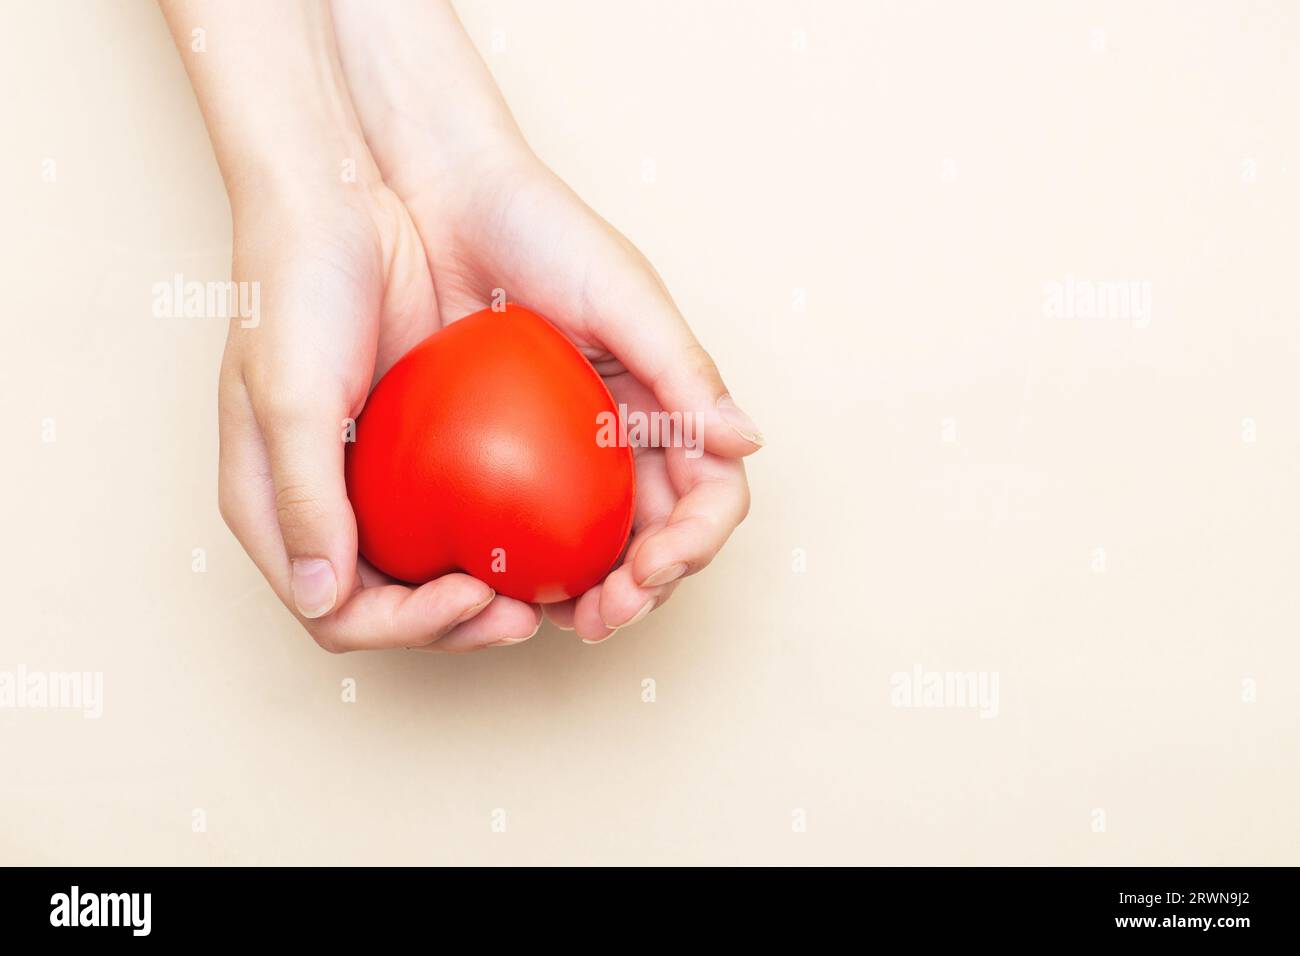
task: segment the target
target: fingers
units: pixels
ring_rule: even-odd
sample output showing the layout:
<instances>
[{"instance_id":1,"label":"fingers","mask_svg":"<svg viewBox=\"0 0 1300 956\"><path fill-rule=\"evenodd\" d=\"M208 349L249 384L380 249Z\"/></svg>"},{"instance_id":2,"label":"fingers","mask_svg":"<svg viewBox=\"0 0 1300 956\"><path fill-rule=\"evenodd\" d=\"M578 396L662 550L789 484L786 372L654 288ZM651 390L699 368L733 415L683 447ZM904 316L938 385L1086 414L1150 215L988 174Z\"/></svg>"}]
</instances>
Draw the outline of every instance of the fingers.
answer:
<instances>
[{"instance_id":1,"label":"fingers","mask_svg":"<svg viewBox=\"0 0 1300 956\"><path fill-rule=\"evenodd\" d=\"M577 602L575 598L569 600L542 605L545 617L561 630L574 631L574 616Z\"/></svg>"},{"instance_id":2,"label":"fingers","mask_svg":"<svg viewBox=\"0 0 1300 956\"><path fill-rule=\"evenodd\" d=\"M748 513L750 499L742 461L706 455L692 463L680 457L669 460L684 473L684 492L672 510L665 525L646 537L629 560L634 580L643 588L663 586L702 569L713 559L730 535Z\"/></svg>"},{"instance_id":3,"label":"fingers","mask_svg":"<svg viewBox=\"0 0 1300 956\"><path fill-rule=\"evenodd\" d=\"M631 563L640 547L666 523L677 498L667 468L665 453L660 449L642 449L636 458L637 497L635 523L637 530L629 544L623 564L608 575L604 582L580 597L574 604L571 616L573 628L585 643L599 643L620 629L639 622L667 599L671 589L638 587L632 575Z\"/></svg>"},{"instance_id":4,"label":"fingers","mask_svg":"<svg viewBox=\"0 0 1300 956\"><path fill-rule=\"evenodd\" d=\"M596 600L596 609L598 621L606 633L602 636L593 628L585 638L587 643L598 643L617 632L631 627L645 619L649 614L663 606L681 582L674 581L662 586L642 587L635 582L632 566L625 564L610 574L602 584Z\"/></svg>"},{"instance_id":5,"label":"fingers","mask_svg":"<svg viewBox=\"0 0 1300 956\"><path fill-rule=\"evenodd\" d=\"M598 643L606 639L614 633L614 629L605 625L599 614L600 593L603 587L602 583L590 589L576 600L574 611L574 629L584 644Z\"/></svg>"},{"instance_id":6,"label":"fingers","mask_svg":"<svg viewBox=\"0 0 1300 956\"><path fill-rule=\"evenodd\" d=\"M734 402L711 356L702 347L647 262L637 252L626 266L611 270L612 276L593 299L593 330L633 375L652 389L663 409L696 415L707 451L727 457L738 457L754 453L764 442L756 423Z\"/></svg>"},{"instance_id":7,"label":"fingers","mask_svg":"<svg viewBox=\"0 0 1300 956\"><path fill-rule=\"evenodd\" d=\"M333 653L401 648L421 648L438 641L459 625L471 620L492 603L496 594L484 583L465 574L449 574L414 589L397 584L357 590L334 614L309 623L308 630L323 648Z\"/></svg>"},{"instance_id":8,"label":"fingers","mask_svg":"<svg viewBox=\"0 0 1300 956\"><path fill-rule=\"evenodd\" d=\"M357 536L355 520L346 492L343 473L343 427L348 411L342 398L334 398L329 390L289 381L255 380L247 383L252 409L265 444L274 493L275 514L287 559L292 604L301 616L309 620L320 618L337 609L358 585L356 572Z\"/></svg>"},{"instance_id":9,"label":"fingers","mask_svg":"<svg viewBox=\"0 0 1300 956\"><path fill-rule=\"evenodd\" d=\"M679 584L675 582L656 588L640 588L635 584L630 567L626 564L612 572L606 580L577 599L574 609L574 630L585 645L602 643L616 633L639 623L665 603Z\"/></svg>"},{"instance_id":10,"label":"fingers","mask_svg":"<svg viewBox=\"0 0 1300 956\"><path fill-rule=\"evenodd\" d=\"M743 461L706 454L694 459L682 448L638 449L636 531L623 563L598 586L580 597L572 609L572 623L579 637L589 644L603 641L616 631L639 622L666 601L682 578L706 566L745 516L750 505ZM646 408L634 382L611 382L616 397L633 408Z\"/></svg>"},{"instance_id":11,"label":"fingers","mask_svg":"<svg viewBox=\"0 0 1300 956\"><path fill-rule=\"evenodd\" d=\"M490 647L505 647L527 641L537 633L541 624L541 612L538 606L503 596L497 596L482 612L453 628L437 641L414 649L424 651L462 653Z\"/></svg>"},{"instance_id":12,"label":"fingers","mask_svg":"<svg viewBox=\"0 0 1300 956\"><path fill-rule=\"evenodd\" d=\"M303 618L303 624L319 645L332 652L426 646L456 631L494 603L491 587L463 573L448 575L415 589L384 582L376 572L370 571L372 586L359 589L342 599L334 612L318 619ZM271 477L271 461L245 390L239 380L223 379L221 391L221 433L220 498L222 516L280 599L293 608L292 576L277 506L277 490ZM496 618L502 635L517 636L523 626L516 609L507 607L503 617ZM530 627L536 618L530 606L521 605Z\"/></svg>"}]
</instances>

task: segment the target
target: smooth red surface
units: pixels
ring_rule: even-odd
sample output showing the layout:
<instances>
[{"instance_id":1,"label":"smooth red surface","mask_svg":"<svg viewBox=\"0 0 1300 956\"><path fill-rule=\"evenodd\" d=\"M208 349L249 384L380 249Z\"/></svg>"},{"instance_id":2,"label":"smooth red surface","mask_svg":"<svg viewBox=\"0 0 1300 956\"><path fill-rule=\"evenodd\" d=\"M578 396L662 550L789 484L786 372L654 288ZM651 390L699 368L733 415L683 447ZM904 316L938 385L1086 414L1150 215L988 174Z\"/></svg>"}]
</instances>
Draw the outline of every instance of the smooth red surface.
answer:
<instances>
[{"instance_id":1,"label":"smooth red surface","mask_svg":"<svg viewBox=\"0 0 1300 956\"><path fill-rule=\"evenodd\" d=\"M508 596L532 602L551 602L577 596L602 580L621 554L631 529L634 499L634 470L631 448L598 446L599 413L618 413L606 386L584 356L543 317L510 303L502 313L485 310L440 329L400 359L376 385L357 421L356 441L347 448L345 478L358 525L360 552L378 569L400 580L418 584L454 570L463 570ZM493 570L495 549L503 549L505 571Z\"/></svg>"}]
</instances>

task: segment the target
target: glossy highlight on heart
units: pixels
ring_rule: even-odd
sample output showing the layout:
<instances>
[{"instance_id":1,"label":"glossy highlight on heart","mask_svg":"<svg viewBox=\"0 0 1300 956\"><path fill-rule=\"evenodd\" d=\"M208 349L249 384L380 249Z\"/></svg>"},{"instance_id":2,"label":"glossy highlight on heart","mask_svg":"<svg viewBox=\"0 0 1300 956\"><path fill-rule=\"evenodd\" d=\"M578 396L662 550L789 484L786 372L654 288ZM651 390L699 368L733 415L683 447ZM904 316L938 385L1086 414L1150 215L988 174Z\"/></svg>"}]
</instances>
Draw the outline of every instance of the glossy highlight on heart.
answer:
<instances>
[{"instance_id":1,"label":"glossy highlight on heart","mask_svg":"<svg viewBox=\"0 0 1300 956\"><path fill-rule=\"evenodd\" d=\"M632 449L600 443L597 438L602 413L618 414L615 404L601 377L571 342L542 316L509 303L501 311L483 310L438 330L405 355L378 381L356 423L355 440L347 446L345 469L347 487L357 521L360 553L378 569L401 581L418 584L458 569L482 580L502 594L530 602L553 602L575 597L601 581L621 555L630 533L636 496Z\"/></svg>"}]
</instances>

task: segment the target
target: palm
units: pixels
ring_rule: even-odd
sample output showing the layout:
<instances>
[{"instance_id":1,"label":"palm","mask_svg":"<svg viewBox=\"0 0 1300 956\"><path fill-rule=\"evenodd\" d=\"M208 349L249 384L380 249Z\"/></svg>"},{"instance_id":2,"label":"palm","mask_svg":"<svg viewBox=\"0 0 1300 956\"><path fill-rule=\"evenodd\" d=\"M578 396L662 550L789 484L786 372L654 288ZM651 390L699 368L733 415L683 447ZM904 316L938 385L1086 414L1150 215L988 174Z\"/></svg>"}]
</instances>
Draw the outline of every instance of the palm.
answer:
<instances>
[{"instance_id":1,"label":"palm","mask_svg":"<svg viewBox=\"0 0 1300 956\"><path fill-rule=\"evenodd\" d=\"M547 316L579 348L603 377L616 403L633 412L652 414L664 409L651 389L635 378L615 355L602 321L608 317L600 306L611 299L667 295L652 268L635 249L541 164L527 163L503 176L475 176L440 190L437 197L410 201L432 269L439 318L443 326L508 297ZM637 502L632 548L649 532L667 523L673 506L698 479L697 464L675 449L636 447ZM575 601L550 611L564 622L576 612ZM634 591L629 570L613 580L615 585ZM599 585L583 599L593 604L601 598Z\"/></svg>"}]
</instances>

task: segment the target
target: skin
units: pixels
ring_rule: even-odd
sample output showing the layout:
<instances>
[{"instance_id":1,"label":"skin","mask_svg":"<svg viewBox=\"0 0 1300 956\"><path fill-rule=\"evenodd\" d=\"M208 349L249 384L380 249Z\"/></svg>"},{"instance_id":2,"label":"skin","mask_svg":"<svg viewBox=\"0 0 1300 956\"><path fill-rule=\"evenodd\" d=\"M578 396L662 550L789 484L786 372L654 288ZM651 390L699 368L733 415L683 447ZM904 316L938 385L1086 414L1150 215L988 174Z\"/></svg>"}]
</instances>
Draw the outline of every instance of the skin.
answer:
<instances>
[{"instance_id":1,"label":"skin","mask_svg":"<svg viewBox=\"0 0 1300 956\"><path fill-rule=\"evenodd\" d=\"M450 574L414 589L387 579L357 555L356 526L343 481L343 424L358 414L371 387L400 356L439 327L490 305L499 291L551 318L594 364L617 401L639 411L677 410L699 416L706 453L692 460L682 448L636 448L638 499L632 540L623 564L580 598L544 607L555 624L595 644L665 603L682 579L707 565L749 510L743 458L762 445L758 429L731 400L715 364L695 338L655 270L630 242L589 208L531 152L480 58L447 3L284 2L253 4L162 0L163 9L195 88L230 197L234 226L233 279L260 283L262 321L252 329L232 321L220 376L220 504L223 517L277 594L321 646L333 652L401 647L443 652L516 644L536 634L544 609L505 597L465 574ZM208 51L192 52L193 29L206 29Z\"/></svg>"}]
</instances>

